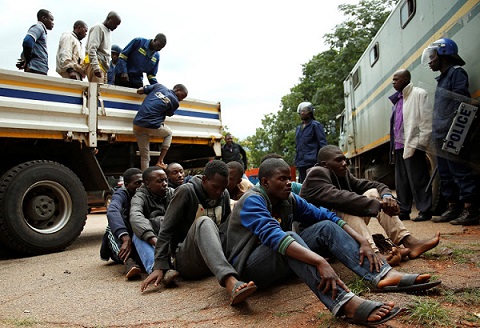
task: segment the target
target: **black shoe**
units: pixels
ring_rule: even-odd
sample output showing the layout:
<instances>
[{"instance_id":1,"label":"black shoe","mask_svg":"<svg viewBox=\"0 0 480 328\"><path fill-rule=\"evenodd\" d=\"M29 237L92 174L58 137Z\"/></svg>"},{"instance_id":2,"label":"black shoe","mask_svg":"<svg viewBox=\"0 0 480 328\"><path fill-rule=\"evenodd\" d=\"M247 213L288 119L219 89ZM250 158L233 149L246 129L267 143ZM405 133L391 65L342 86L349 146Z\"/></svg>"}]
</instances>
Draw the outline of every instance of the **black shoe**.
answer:
<instances>
[{"instance_id":1,"label":"black shoe","mask_svg":"<svg viewBox=\"0 0 480 328\"><path fill-rule=\"evenodd\" d=\"M140 277L141 275L142 270L140 268L135 262L132 258L128 258L125 264L124 270L123 272L125 275L126 279L130 280L136 278Z\"/></svg>"},{"instance_id":2,"label":"black shoe","mask_svg":"<svg viewBox=\"0 0 480 328\"><path fill-rule=\"evenodd\" d=\"M450 224L455 225L461 225L465 226L476 225L480 224L480 216L478 210L469 210L469 208L465 208L460 215L455 219L451 221L450 220Z\"/></svg>"},{"instance_id":3,"label":"black shoe","mask_svg":"<svg viewBox=\"0 0 480 328\"><path fill-rule=\"evenodd\" d=\"M399 214L398 217L401 221L408 220L410 220L410 218L409 214Z\"/></svg>"},{"instance_id":4,"label":"black shoe","mask_svg":"<svg viewBox=\"0 0 480 328\"><path fill-rule=\"evenodd\" d=\"M449 204L448 208L440 217L436 217L431 220L436 223L444 222L448 222L453 220L459 217L462 212L463 208L460 204L454 203L450 204Z\"/></svg>"},{"instance_id":5,"label":"black shoe","mask_svg":"<svg viewBox=\"0 0 480 328\"><path fill-rule=\"evenodd\" d=\"M112 257L112 253L109 246L108 235L108 234L106 231L102 238L102 241L100 251L100 257L103 261L107 261Z\"/></svg>"},{"instance_id":6,"label":"black shoe","mask_svg":"<svg viewBox=\"0 0 480 328\"><path fill-rule=\"evenodd\" d=\"M418 216L414 218L410 219L415 222L426 221L431 220L432 216L431 213L427 212L419 212Z\"/></svg>"}]
</instances>

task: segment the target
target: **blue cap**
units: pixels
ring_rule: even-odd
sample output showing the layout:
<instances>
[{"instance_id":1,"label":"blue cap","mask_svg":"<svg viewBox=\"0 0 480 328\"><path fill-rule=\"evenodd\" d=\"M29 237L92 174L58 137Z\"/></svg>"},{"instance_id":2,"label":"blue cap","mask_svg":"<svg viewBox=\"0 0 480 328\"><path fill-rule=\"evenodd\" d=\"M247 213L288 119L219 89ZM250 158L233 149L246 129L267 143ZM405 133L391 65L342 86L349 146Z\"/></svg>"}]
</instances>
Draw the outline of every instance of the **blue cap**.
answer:
<instances>
[{"instance_id":1,"label":"blue cap","mask_svg":"<svg viewBox=\"0 0 480 328\"><path fill-rule=\"evenodd\" d=\"M115 44L113 46L112 44L111 51L111 52L120 53L121 53L123 49L119 46Z\"/></svg>"}]
</instances>

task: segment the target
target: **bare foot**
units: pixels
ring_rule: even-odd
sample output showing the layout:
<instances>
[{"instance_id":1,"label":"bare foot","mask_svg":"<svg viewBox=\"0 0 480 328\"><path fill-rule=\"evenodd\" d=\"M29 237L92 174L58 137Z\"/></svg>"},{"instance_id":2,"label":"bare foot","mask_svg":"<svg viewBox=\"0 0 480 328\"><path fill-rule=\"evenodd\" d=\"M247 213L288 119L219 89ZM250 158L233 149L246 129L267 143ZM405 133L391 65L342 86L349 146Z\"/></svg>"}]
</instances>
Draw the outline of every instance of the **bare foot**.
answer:
<instances>
[{"instance_id":1,"label":"bare foot","mask_svg":"<svg viewBox=\"0 0 480 328\"><path fill-rule=\"evenodd\" d=\"M402 257L399 249L395 247L393 247L391 251L386 255L386 258L385 258L388 264L393 267L396 266L400 265L401 261L402 261Z\"/></svg>"},{"instance_id":2,"label":"bare foot","mask_svg":"<svg viewBox=\"0 0 480 328\"><path fill-rule=\"evenodd\" d=\"M387 286L397 286L404 274L393 269L392 268L382 280L381 279L376 287L380 289ZM415 284L425 283L429 281L432 275L428 274L420 274L415 280Z\"/></svg>"},{"instance_id":3,"label":"bare foot","mask_svg":"<svg viewBox=\"0 0 480 328\"><path fill-rule=\"evenodd\" d=\"M407 236L402 242L405 247L410 249L409 258L412 259L418 258L422 254L438 245L440 240L440 232L437 232L434 238L427 240L417 240L411 236Z\"/></svg>"},{"instance_id":4,"label":"bare foot","mask_svg":"<svg viewBox=\"0 0 480 328\"><path fill-rule=\"evenodd\" d=\"M410 249L408 248L400 248L400 253L402 260L403 262L403 260L407 260L410 252Z\"/></svg>"},{"instance_id":5,"label":"bare foot","mask_svg":"<svg viewBox=\"0 0 480 328\"><path fill-rule=\"evenodd\" d=\"M380 320L386 316L393 308L395 304L394 302L386 302L380 307L375 309L369 314L368 321L373 322ZM342 308L344 314L346 318L353 318L357 309L365 300L357 296L352 297Z\"/></svg>"}]
</instances>

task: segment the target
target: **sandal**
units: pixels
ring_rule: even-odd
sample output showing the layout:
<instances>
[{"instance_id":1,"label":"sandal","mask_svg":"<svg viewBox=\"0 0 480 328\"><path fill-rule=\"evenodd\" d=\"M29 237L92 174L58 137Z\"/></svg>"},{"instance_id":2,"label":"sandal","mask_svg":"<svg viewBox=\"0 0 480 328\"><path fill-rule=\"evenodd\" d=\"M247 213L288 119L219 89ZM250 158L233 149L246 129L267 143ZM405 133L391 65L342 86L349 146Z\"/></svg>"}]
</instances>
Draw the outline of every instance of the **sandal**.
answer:
<instances>
[{"instance_id":1,"label":"sandal","mask_svg":"<svg viewBox=\"0 0 480 328\"><path fill-rule=\"evenodd\" d=\"M420 274L404 274L401 279L399 283L395 286L387 286L380 288L374 289L375 292L407 292L424 291L432 288L442 283L440 281L436 281L416 284L415 281Z\"/></svg>"},{"instance_id":2,"label":"sandal","mask_svg":"<svg viewBox=\"0 0 480 328\"><path fill-rule=\"evenodd\" d=\"M246 283L242 281L237 281L232 289L230 299L230 305L234 305L243 302L246 298L252 294L257 290L257 286L255 285L251 286L247 286L237 291L238 288Z\"/></svg>"},{"instance_id":3,"label":"sandal","mask_svg":"<svg viewBox=\"0 0 480 328\"><path fill-rule=\"evenodd\" d=\"M388 321L393 318L400 313L401 309L397 307L392 308L388 314L382 318L376 321L368 321L369 316L375 309L380 308L385 303L366 300L360 304L356 310L353 318L348 318L344 317L343 319L347 322L353 324L369 326L377 325Z\"/></svg>"}]
</instances>

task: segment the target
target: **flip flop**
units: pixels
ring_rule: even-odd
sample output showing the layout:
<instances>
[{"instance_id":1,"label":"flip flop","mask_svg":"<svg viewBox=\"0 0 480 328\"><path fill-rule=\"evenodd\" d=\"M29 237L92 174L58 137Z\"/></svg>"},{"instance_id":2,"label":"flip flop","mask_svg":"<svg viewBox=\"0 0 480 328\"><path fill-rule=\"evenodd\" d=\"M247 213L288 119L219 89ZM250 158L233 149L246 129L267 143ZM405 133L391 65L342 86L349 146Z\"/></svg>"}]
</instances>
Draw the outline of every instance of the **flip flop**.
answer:
<instances>
[{"instance_id":1,"label":"flip flop","mask_svg":"<svg viewBox=\"0 0 480 328\"><path fill-rule=\"evenodd\" d=\"M373 291L378 292L407 292L424 291L432 288L442 283L440 281L436 281L416 284L415 281L419 274L405 274L401 279L399 283L395 286L386 286L382 288L378 288Z\"/></svg>"},{"instance_id":2,"label":"flip flop","mask_svg":"<svg viewBox=\"0 0 480 328\"><path fill-rule=\"evenodd\" d=\"M380 308L385 303L366 300L360 304L356 310L353 318L348 318L344 317L343 320L349 323L359 325L372 326L380 324L390 320L400 313L401 309L398 307L394 307L387 315L380 319L376 321L368 321L369 316L375 309Z\"/></svg>"},{"instance_id":3,"label":"flip flop","mask_svg":"<svg viewBox=\"0 0 480 328\"><path fill-rule=\"evenodd\" d=\"M242 302L249 296L257 290L257 286L256 285L250 286L245 287L237 291L235 290L241 286L246 283L242 281L237 281L232 289L231 294L230 301L230 305L234 305Z\"/></svg>"}]
</instances>

